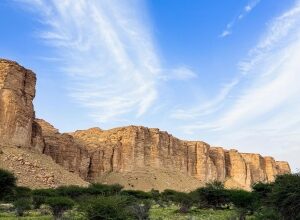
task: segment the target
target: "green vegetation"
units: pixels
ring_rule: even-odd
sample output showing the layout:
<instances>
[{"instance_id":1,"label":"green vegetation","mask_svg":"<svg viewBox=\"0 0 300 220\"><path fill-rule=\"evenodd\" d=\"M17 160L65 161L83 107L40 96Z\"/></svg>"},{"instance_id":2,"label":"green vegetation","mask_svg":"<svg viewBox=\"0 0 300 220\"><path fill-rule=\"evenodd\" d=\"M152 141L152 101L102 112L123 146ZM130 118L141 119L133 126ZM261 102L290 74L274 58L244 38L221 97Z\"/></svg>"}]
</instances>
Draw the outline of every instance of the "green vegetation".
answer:
<instances>
[{"instance_id":1,"label":"green vegetation","mask_svg":"<svg viewBox=\"0 0 300 220\"><path fill-rule=\"evenodd\" d=\"M23 216L25 211L30 210L31 208L31 201L27 198L20 198L16 200L15 200L13 204L15 209L16 215L19 216Z\"/></svg>"},{"instance_id":2,"label":"green vegetation","mask_svg":"<svg viewBox=\"0 0 300 220\"><path fill-rule=\"evenodd\" d=\"M157 219L189 219L200 220L204 219L219 220L237 219L242 220L296 220L300 219L300 174L286 174L277 177L274 183L255 183L251 192L235 189L225 189L223 184L219 182L212 182L203 187L188 193L180 192L168 189L162 192L155 190L148 192L137 190L123 190L123 186L117 185L91 184L89 187L69 186L60 187L55 189L40 189L32 190L28 188L16 186L16 179L12 173L0 169L0 219L35 219L46 220L51 219L80 220L89 219L93 220L104 219L136 219L140 220Z\"/></svg>"},{"instance_id":3,"label":"green vegetation","mask_svg":"<svg viewBox=\"0 0 300 220\"><path fill-rule=\"evenodd\" d=\"M11 196L13 192L13 190L16 186L16 179L14 175L10 172L2 169L0 169L0 200L7 200L9 196Z\"/></svg>"},{"instance_id":4,"label":"green vegetation","mask_svg":"<svg viewBox=\"0 0 300 220\"><path fill-rule=\"evenodd\" d=\"M225 189L223 183L215 181L215 182L210 183L206 184L206 187L196 189L195 191L191 192L191 195L194 201L200 209L201 208L202 208L222 209L230 204L229 195L229 191Z\"/></svg>"},{"instance_id":5,"label":"green vegetation","mask_svg":"<svg viewBox=\"0 0 300 220\"><path fill-rule=\"evenodd\" d=\"M177 211L178 207L173 205L163 208L159 207L155 205L151 208L150 213L150 219L153 220L191 220L189 219L198 220L223 220L236 219L236 211L227 209L223 210L201 209L196 208L192 208L189 212L184 214Z\"/></svg>"},{"instance_id":6,"label":"green vegetation","mask_svg":"<svg viewBox=\"0 0 300 220\"><path fill-rule=\"evenodd\" d=\"M87 219L93 220L104 219L110 219L121 220L132 219L132 216L128 209L127 210L128 205L125 197L117 196L109 196L107 197L98 197L90 199L86 201L82 205L82 209L86 214Z\"/></svg>"},{"instance_id":7,"label":"green vegetation","mask_svg":"<svg viewBox=\"0 0 300 220\"><path fill-rule=\"evenodd\" d=\"M65 211L66 211L70 209L74 206L74 203L70 198L66 197L50 197L50 198L46 200L46 204L50 207L54 217L57 220L61 219Z\"/></svg>"}]
</instances>

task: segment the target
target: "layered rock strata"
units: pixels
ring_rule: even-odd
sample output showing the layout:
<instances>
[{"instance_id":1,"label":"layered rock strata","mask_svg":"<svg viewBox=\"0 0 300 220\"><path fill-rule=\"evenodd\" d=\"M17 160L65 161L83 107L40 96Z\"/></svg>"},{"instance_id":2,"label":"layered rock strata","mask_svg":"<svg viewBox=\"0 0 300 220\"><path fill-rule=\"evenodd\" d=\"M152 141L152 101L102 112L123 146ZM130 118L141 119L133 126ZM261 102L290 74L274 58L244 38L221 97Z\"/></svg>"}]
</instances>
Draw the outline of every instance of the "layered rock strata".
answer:
<instances>
[{"instance_id":1,"label":"layered rock strata","mask_svg":"<svg viewBox=\"0 0 300 220\"><path fill-rule=\"evenodd\" d=\"M224 182L229 187L238 187L248 189L252 183L260 181L267 182L273 181L277 174L290 173L290 168L287 162L279 162L270 157L263 157L257 154L240 153L236 150L226 150L220 147L212 147L203 141L184 141L158 129L139 126L131 126L105 130L95 128L62 134L50 124L43 120L35 118L32 102L35 95L35 88L36 78L33 72L20 66L15 62L0 60L0 139L2 143L14 146L29 148L37 152L48 155L57 163L69 171L77 174L85 180L96 181L110 173L131 173L137 170L161 170L173 172L191 177L199 181L199 184L216 180Z\"/></svg>"}]
</instances>

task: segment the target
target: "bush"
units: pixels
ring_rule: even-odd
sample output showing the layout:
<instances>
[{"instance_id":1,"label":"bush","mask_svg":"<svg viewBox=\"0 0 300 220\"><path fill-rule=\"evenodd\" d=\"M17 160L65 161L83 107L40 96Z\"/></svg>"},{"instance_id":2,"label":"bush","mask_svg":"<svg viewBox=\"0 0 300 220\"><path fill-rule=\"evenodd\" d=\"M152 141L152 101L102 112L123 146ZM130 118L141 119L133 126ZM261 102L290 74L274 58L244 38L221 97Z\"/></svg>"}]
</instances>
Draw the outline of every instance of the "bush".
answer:
<instances>
[{"instance_id":1,"label":"bush","mask_svg":"<svg viewBox=\"0 0 300 220\"><path fill-rule=\"evenodd\" d=\"M46 201L48 198L57 196L56 191L52 189L37 189L32 191L32 199L34 207L34 208L39 209L42 204L46 204Z\"/></svg>"},{"instance_id":2,"label":"bush","mask_svg":"<svg viewBox=\"0 0 300 220\"><path fill-rule=\"evenodd\" d=\"M237 209L238 209L239 213L239 218L240 220L244 220L245 219L248 212L249 210L251 213L252 214L257 207L257 199L254 193L242 190L230 190L229 193L230 200Z\"/></svg>"},{"instance_id":3,"label":"bush","mask_svg":"<svg viewBox=\"0 0 300 220\"><path fill-rule=\"evenodd\" d=\"M56 189L56 193L60 196L65 197L69 197L73 199L77 198L88 193L88 192L87 188L82 187L78 186L61 186Z\"/></svg>"},{"instance_id":4,"label":"bush","mask_svg":"<svg viewBox=\"0 0 300 220\"><path fill-rule=\"evenodd\" d=\"M148 220L149 218L149 211L151 207L151 205L150 201L146 201L148 200L144 201L141 204L137 203L134 204L130 206L130 210L134 217L139 220Z\"/></svg>"},{"instance_id":5,"label":"bush","mask_svg":"<svg viewBox=\"0 0 300 220\"><path fill-rule=\"evenodd\" d=\"M126 198L125 198L121 196L114 196L104 197L100 197L92 198L88 200L81 204L81 210L83 210L86 214L87 219L91 220L108 219L121 220L132 219L132 215L129 211L127 202Z\"/></svg>"},{"instance_id":6,"label":"bush","mask_svg":"<svg viewBox=\"0 0 300 220\"><path fill-rule=\"evenodd\" d=\"M139 200L144 200L151 199L151 195L150 193L139 190L123 190L120 194L128 197L132 197Z\"/></svg>"},{"instance_id":7,"label":"bush","mask_svg":"<svg viewBox=\"0 0 300 220\"><path fill-rule=\"evenodd\" d=\"M123 188L124 187L118 184L109 185L96 183L97 184L91 184L88 188L87 190L90 195L105 196L109 196L118 195L121 191Z\"/></svg>"},{"instance_id":8,"label":"bush","mask_svg":"<svg viewBox=\"0 0 300 220\"><path fill-rule=\"evenodd\" d=\"M209 208L218 209L223 208L223 207L228 205L229 203L229 197L228 192L224 187L223 183L215 181L215 182L210 183L206 184L206 187L199 188L192 192L191 193L193 200L197 203L199 207Z\"/></svg>"},{"instance_id":9,"label":"bush","mask_svg":"<svg viewBox=\"0 0 300 220\"><path fill-rule=\"evenodd\" d=\"M253 192L256 196L260 204L260 206L269 206L270 204L270 195L272 191L273 183L267 183L257 182L259 183L255 183L252 187Z\"/></svg>"},{"instance_id":10,"label":"bush","mask_svg":"<svg viewBox=\"0 0 300 220\"><path fill-rule=\"evenodd\" d=\"M16 186L16 178L13 173L10 172L2 169L0 169L0 200L6 200L9 195L10 197L13 193L13 190Z\"/></svg>"},{"instance_id":11,"label":"bush","mask_svg":"<svg viewBox=\"0 0 300 220\"><path fill-rule=\"evenodd\" d=\"M271 195L271 201L273 204L274 208L278 210L283 218L283 219L287 220L300 219L300 175L299 173L297 174L288 174L282 175L277 177L274 183Z\"/></svg>"},{"instance_id":12,"label":"bush","mask_svg":"<svg viewBox=\"0 0 300 220\"><path fill-rule=\"evenodd\" d=\"M23 216L25 211L30 210L31 208L31 201L27 198L20 198L18 199L13 203L15 210L17 216Z\"/></svg>"},{"instance_id":13,"label":"bush","mask_svg":"<svg viewBox=\"0 0 300 220\"><path fill-rule=\"evenodd\" d=\"M183 192L179 192L172 190L167 189L161 193L161 195L164 201L169 202L173 202L179 205L179 212L186 213L188 212L193 203L193 201L191 195Z\"/></svg>"},{"instance_id":14,"label":"bush","mask_svg":"<svg viewBox=\"0 0 300 220\"><path fill-rule=\"evenodd\" d=\"M25 187L19 186L15 188L15 197L18 198L30 198L31 196L31 189L27 187Z\"/></svg>"},{"instance_id":15,"label":"bush","mask_svg":"<svg viewBox=\"0 0 300 220\"><path fill-rule=\"evenodd\" d=\"M74 202L70 198L64 197L51 197L46 200L47 205L49 205L52 211L52 213L55 219L61 219L62 216L65 211L70 209L74 206Z\"/></svg>"},{"instance_id":16,"label":"bush","mask_svg":"<svg viewBox=\"0 0 300 220\"><path fill-rule=\"evenodd\" d=\"M152 198L155 202L157 204L161 207L165 207L164 206L161 196L160 192L157 190L151 189L150 194Z\"/></svg>"},{"instance_id":17,"label":"bush","mask_svg":"<svg viewBox=\"0 0 300 220\"><path fill-rule=\"evenodd\" d=\"M261 209L254 214L254 216L255 220L279 220L280 218L278 212L277 213L274 209L270 208L263 208Z\"/></svg>"}]
</instances>

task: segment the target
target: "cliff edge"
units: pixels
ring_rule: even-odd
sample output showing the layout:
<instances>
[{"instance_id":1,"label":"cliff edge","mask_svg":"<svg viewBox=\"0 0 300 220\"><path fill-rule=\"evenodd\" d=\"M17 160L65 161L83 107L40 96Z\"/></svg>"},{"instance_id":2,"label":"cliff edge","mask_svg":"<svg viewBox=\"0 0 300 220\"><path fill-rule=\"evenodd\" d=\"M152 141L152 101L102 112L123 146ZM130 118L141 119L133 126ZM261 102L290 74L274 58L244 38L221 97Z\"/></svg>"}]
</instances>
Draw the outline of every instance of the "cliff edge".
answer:
<instances>
[{"instance_id":1,"label":"cliff edge","mask_svg":"<svg viewBox=\"0 0 300 220\"><path fill-rule=\"evenodd\" d=\"M160 189L171 188L178 190L190 190L211 181L216 180L224 182L227 187L235 187L249 189L253 183L260 181L265 182L272 182L277 175L291 172L288 162L278 161L271 157L264 157L258 154L241 153L236 150L226 150L221 147L213 147L203 141L184 141L156 128L148 128L140 126L129 126L105 130L94 128L62 134L50 124L44 120L35 118L32 100L34 99L36 78L33 72L24 68L12 61L0 60L0 139L3 144L22 148L49 156L58 164L70 172L76 174L85 180L91 182L122 183L127 188L147 190L154 188Z\"/></svg>"}]
</instances>

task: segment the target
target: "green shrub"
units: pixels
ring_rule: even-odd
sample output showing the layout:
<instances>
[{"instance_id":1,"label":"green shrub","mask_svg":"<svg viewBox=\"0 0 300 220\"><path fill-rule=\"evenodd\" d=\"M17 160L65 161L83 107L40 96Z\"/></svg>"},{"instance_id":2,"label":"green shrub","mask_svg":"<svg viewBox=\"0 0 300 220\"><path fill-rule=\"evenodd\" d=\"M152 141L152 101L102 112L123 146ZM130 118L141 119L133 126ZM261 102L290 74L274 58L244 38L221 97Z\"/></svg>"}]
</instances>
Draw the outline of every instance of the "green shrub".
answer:
<instances>
[{"instance_id":1,"label":"green shrub","mask_svg":"<svg viewBox=\"0 0 300 220\"><path fill-rule=\"evenodd\" d=\"M148 220L149 218L149 211L151 207L151 202L149 200L145 200L141 203L137 203L133 204L129 207L130 209L130 211L135 219L142 220Z\"/></svg>"},{"instance_id":2,"label":"green shrub","mask_svg":"<svg viewBox=\"0 0 300 220\"><path fill-rule=\"evenodd\" d=\"M72 210L67 210L69 211L64 212L63 219L66 220L87 220L87 219L84 212L80 212L77 208L73 208Z\"/></svg>"},{"instance_id":3,"label":"green shrub","mask_svg":"<svg viewBox=\"0 0 300 220\"><path fill-rule=\"evenodd\" d=\"M48 198L57 196L57 194L55 190L53 189L37 189L32 191L32 202L34 206L35 209L39 209L42 204L46 204L46 201Z\"/></svg>"},{"instance_id":4,"label":"green shrub","mask_svg":"<svg viewBox=\"0 0 300 220\"><path fill-rule=\"evenodd\" d=\"M18 198L30 198L31 196L31 192L32 192L30 188L26 187L25 187L20 186L16 187L14 191L15 191L15 197Z\"/></svg>"},{"instance_id":5,"label":"green shrub","mask_svg":"<svg viewBox=\"0 0 300 220\"><path fill-rule=\"evenodd\" d=\"M217 209L224 208L224 206L228 206L229 202L229 197L228 192L224 187L223 183L215 181L216 182L209 183L204 187L196 189L196 190L191 192L191 195L195 203L197 203L200 208L210 208Z\"/></svg>"},{"instance_id":6,"label":"green shrub","mask_svg":"<svg viewBox=\"0 0 300 220\"><path fill-rule=\"evenodd\" d=\"M273 207L279 211L283 219L287 220L300 219L300 174L298 173L296 174L287 174L279 176L277 176L272 189L271 198L271 202L273 203Z\"/></svg>"},{"instance_id":7,"label":"green shrub","mask_svg":"<svg viewBox=\"0 0 300 220\"><path fill-rule=\"evenodd\" d=\"M77 198L83 195L86 195L88 192L87 188L82 187L78 186L74 186L70 185L72 186L63 186L59 187L56 189L56 193L60 196L67 197L69 197L73 199Z\"/></svg>"},{"instance_id":8,"label":"green shrub","mask_svg":"<svg viewBox=\"0 0 300 220\"><path fill-rule=\"evenodd\" d=\"M13 191L16 186L16 178L13 173L10 172L2 169L0 169L0 200L4 200L8 199L9 196L13 195Z\"/></svg>"},{"instance_id":9,"label":"green shrub","mask_svg":"<svg viewBox=\"0 0 300 220\"><path fill-rule=\"evenodd\" d=\"M104 184L94 183L89 186L87 190L90 195L103 196L109 196L118 195L121 191L123 188L124 187L118 184L108 185Z\"/></svg>"},{"instance_id":10,"label":"green shrub","mask_svg":"<svg viewBox=\"0 0 300 220\"><path fill-rule=\"evenodd\" d=\"M248 212L248 211L252 214L257 207L257 198L254 193L243 190L229 190L229 196L230 200L237 209L239 213L239 218L240 220L244 220L245 219Z\"/></svg>"},{"instance_id":11,"label":"green shrub","mask_svg":"<svg viewBox=\"0 0 300 220\"><path fill-rule=\"evenodd\" d=\"M164 201L169 203L172 202L178 205L179 205L179 212L186 213L187 213L193 204L193 200L191 196L191 194L188 194L183 192L179 192L174 190L167 189L161 193L162 198Z\"/></svg>"},{"instance_id":12,"label":"green shrub","mask_svg":"<svg viewBox=\"0 0 300 220\"><path fill-rule=\"evenodd\" d=\"M31 208L31 202L29 198L20 198L18 199L13 203L15 211L17 216L23 216L25 211L30 210Z\"/></svg>"},{"instance_id":13,"label":"green shrub","mask_svg":"<svg viewBox=\"0 0 300 220\"><path fill-rule=\"evenodd\" d=\"M155 202L157 204L161 207L165 207L164 206L160 192L157 190L151 189L150 193L152 198Z\"/></svg>"},{"instance_id":14,"label":"green shrub","mask_svg":"<svg viewBox=\"0 0 300 220\"><path fill-rule=\"evenodd\" d=\"M70 209L74 206L74 202L70 198L64 197L51 197L46 200L46 204L50 206L52 213L55 219L61 219L63 215L64 212Z\"/></svg>"},{"instance_id":15,"label":"green shrub","mask_svg":"<svg viewBox=\"0 0 300 220\"><path fill-rule=\"evenodd\" d=\"M279 215L277 211L271 208L263 208L259 210L254 214L254 216L255 220L278 220L280 219Z\"/></svg>"},{"instance_id":16,"label":"green shrub","mask_svg":"<svg viewBox=\"0 0 300 220\"><path fill-rule=\"evenodd\" d=\"M151 188L150 194L153 200L155 201L160 200L160 192L158 190L152 189Z\"/></svg>"},{"instance_id":17,"label":"green shrub","mask_svg":"<svg viewBox=\"0 0 300 220\"><path fill-rule=\"evenodd\" d=\"M121 196L111 196L105 197L99 196L101 197L91 198L89 200L85 201L81 204L81 210L85 212L86 214L87 219L92 220L110 220L108 219L121 220L132 219L132 215L129 211L127 202L126 198L125 198Z\"/></svg>"},{"instance_id":18,"label":"green shrub","mask_svg":"<svg viewBox=\"0 0 300 220\"><path fill-rule=\"evenodd\" d=\"M262 206L269 206L270 204L270 195L272 191L273 183L267 183L257 182L259 183L255 183L252 187L252 191L256 196L261 207Z\"/></svg>"},{"instance_id":19,"label":"green shrub","mask_svg":"<svg viewBox=\"0 0 300 220\"><path fill-rule=\"evenodd\" d=\"M128 196L128 197L132 197L139 200L144 200L151 199L151 195L150 193L139 190L123 190L121 193L121 195Z\"/></svg>"}]
</instances>

